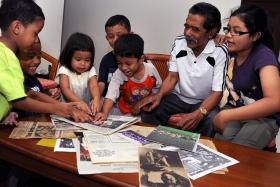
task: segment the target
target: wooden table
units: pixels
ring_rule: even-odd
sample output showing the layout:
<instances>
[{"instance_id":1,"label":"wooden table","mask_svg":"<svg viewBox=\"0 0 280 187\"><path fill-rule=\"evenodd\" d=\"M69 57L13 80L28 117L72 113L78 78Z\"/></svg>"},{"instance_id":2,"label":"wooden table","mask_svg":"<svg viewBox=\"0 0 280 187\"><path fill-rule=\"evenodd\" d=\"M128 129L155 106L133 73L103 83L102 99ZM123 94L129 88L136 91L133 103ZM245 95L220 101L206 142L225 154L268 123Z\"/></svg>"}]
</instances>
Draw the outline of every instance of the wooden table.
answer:
<instances>
[{"instance_id":1,"label":"wooden table","mask_svg":"<svg viewBox=\"0 0 280 187\"><path fill-rule=\"evenodd\" d=\"M22 139L16 140L7 138L8 137L13 128L0 127L0 158L24 168L50 178L72 186L92 186L96 187L101 186L119 186L123 187L134 186L138 186L138 173L128 174L107 174L85 175L80 175L77 173L75 153L65 153L53 152L53 149L36 145L39 139L30 139L26 140ZM237 187L244 186L248 187L253 186L280 186L280 154L259 150L257 150L242 146L217 140L213 140L219 151L240 161L240 163L229 167L229 172L225 175L209 174L196 180L192 180L193 186L239 186Z\"/></svg>"}]
</instances>

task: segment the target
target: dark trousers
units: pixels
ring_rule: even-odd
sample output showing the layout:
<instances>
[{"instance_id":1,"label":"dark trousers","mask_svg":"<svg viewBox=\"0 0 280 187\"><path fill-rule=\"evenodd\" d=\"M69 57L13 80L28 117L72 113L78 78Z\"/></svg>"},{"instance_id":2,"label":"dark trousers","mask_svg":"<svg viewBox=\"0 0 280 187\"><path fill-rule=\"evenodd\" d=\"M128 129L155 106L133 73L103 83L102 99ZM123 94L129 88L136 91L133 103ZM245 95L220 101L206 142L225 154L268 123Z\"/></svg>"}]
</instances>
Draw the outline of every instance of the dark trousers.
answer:
<instances>
[{"instance_id":1,"label":"dark trousers","mask_svg":"<svg viewBox=\"0 0 280 187\"><path fill-rule=\"evenodd\" d=\"M201 103L193 104L189 104L182 101L176 94L170 93L162 98L160 105L155 109L151 112L142 112L141 115L141 119L143 122L158 125L168 125L167 123L170 116L174 114L183 113L190 113L196 110L200 107ZM205 136L213 137L214 133L213 122L212 122L215 115L219 112L219 108L217 107L216 107L205 116L200 122L197 127L192 131L198 133Z\"/></svg>"}]
</instances>

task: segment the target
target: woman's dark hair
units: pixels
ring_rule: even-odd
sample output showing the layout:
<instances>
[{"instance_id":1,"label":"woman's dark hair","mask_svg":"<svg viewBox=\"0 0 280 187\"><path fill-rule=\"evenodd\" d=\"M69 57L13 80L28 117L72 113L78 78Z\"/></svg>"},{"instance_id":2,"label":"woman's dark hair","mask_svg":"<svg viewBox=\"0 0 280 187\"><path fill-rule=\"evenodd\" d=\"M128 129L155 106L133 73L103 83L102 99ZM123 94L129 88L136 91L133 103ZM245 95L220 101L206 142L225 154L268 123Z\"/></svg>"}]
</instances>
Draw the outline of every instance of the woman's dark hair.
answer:
<instances>
[{"instance_id":1,"label":"woman's dark hair","mask_svg":"<svg viewBox=\"0 0 280 187\"><path fill-rule=\"evenodd\" d=\"M61 53L59 58L61 65L65 66L66 67L70 70L73 71L72 67L71 66L71 62L73 55L75 51L87 51L91 52L92 55L90 69L93 65L95 53L95 49L93 41L88 35L81 33L73 33L68 39Z\"/></svg>"},{"instance_id":2,"label":"woman's dark hair","mask_svg":"<svg viewBox=\"0 0 280 187\"><path fill-rule=\"evenodd\" d=\"M127 57L134 57L138 58L138 59L142 57L144 49L144 41L140 36L136 34L131 33L129 34L121 35L116 41L114 45L114 52L116 56Z\"/></svg>"},{"instance_id":3,"label":"woman's dark hair","mask_svg":"<svg viewBox=\"0 0 280 187\"><path fill-rule=\"evenodd\" d=\"M240 18L245 24L245 25L250 33L250 35L252 35L258 32L262 33L261 34L261 36L255 43L255 45L261 43L265 45L272 50L274 50L273 42L273 38L269 30L268 29L268 19L265 10L258 6L250 4L246 4L239 7L239 8L232 12L231 17L236 16Z\"/></svg>"},{"instance_id":4,"label":"woman's dark hair","mask_svg":"<svg viewBox=\"0 0 280 187\"><path fill-rule=\"evenodd\" d=\"M217 29L217 33L220 31L221 27L221 15L218 9L214 6L208 3L202 2L194 5L190 8L189 13L193 14L197 14L205 17L205 21L203 27L208 31L209 31L215 28Z\"/></svg>"}]
</instances>

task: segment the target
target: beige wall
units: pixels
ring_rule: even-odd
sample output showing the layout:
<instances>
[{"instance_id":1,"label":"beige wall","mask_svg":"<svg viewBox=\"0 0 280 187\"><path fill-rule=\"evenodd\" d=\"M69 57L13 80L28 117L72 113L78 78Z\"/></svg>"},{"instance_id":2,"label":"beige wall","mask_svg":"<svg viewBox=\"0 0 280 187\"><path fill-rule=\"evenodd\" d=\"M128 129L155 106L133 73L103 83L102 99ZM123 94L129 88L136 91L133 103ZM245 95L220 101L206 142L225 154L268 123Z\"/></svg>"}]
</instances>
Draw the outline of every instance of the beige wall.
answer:
<instances>
[{"instance_id":1,"label":"beige wall","mask_svg":"<svg viewBox=\"0 0 280 187\"><path fill-rule=\"evenodd\" d=\"M41 40L42 45L42 49L53 56L57 58L59 57L61 46L62 28L63 22L64 4L64 0L36 0L36 2L42 9L44 13L46 19L45 20L45 24L43 29L40 33L39 36ZM48 65L47 63L43 61L39 67L38 66L37 72L44 74L48 72Z\"/></svg>"},{"instance_id":2,"label":"beige wall","mask_svg":"<svg viewBox=\"0 0 280 187\"><path fill-rule=\"evenodd\" d=\"M62 44L64 44L69 35L74 32L83 32L89 35L93 38L96 48L96 56L95 60L97 69L100 61L104 54L105 54L111 50L105 38L104 26L107 19L111 16L117 14L124 14L130 20L132 27L132 31L142 36L145 41L145 52L164 53L169 53L175 37L183 32L183 25L189 8L194 4L202 0L77 0L65 0L65 8L63 32ZM240 4L241 0L234 0L230 1L224 0L205 0L208 2L216 6L221 12L223 18L228 17L231 8L239 6Z\"/></svg>"}]
</instances>

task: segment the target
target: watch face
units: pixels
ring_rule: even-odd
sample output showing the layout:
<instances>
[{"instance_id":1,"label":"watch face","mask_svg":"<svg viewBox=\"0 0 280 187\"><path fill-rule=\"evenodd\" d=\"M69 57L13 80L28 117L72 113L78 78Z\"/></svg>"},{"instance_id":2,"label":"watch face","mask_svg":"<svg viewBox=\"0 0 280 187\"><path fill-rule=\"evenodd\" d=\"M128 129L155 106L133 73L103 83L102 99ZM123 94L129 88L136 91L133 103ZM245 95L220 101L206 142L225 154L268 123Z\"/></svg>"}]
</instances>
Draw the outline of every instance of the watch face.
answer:
<instances>
[{"instance_id":1,"label":"watch face","mask_svg":"<svg viewBox=\"0 0 280 187\"><path fill-rule=\"evenodd\" d=\"M203 115L206 115L207 114L207 110L205 108L201 107L200 106L200 110Z\"/></svg>"}]
</instances>

